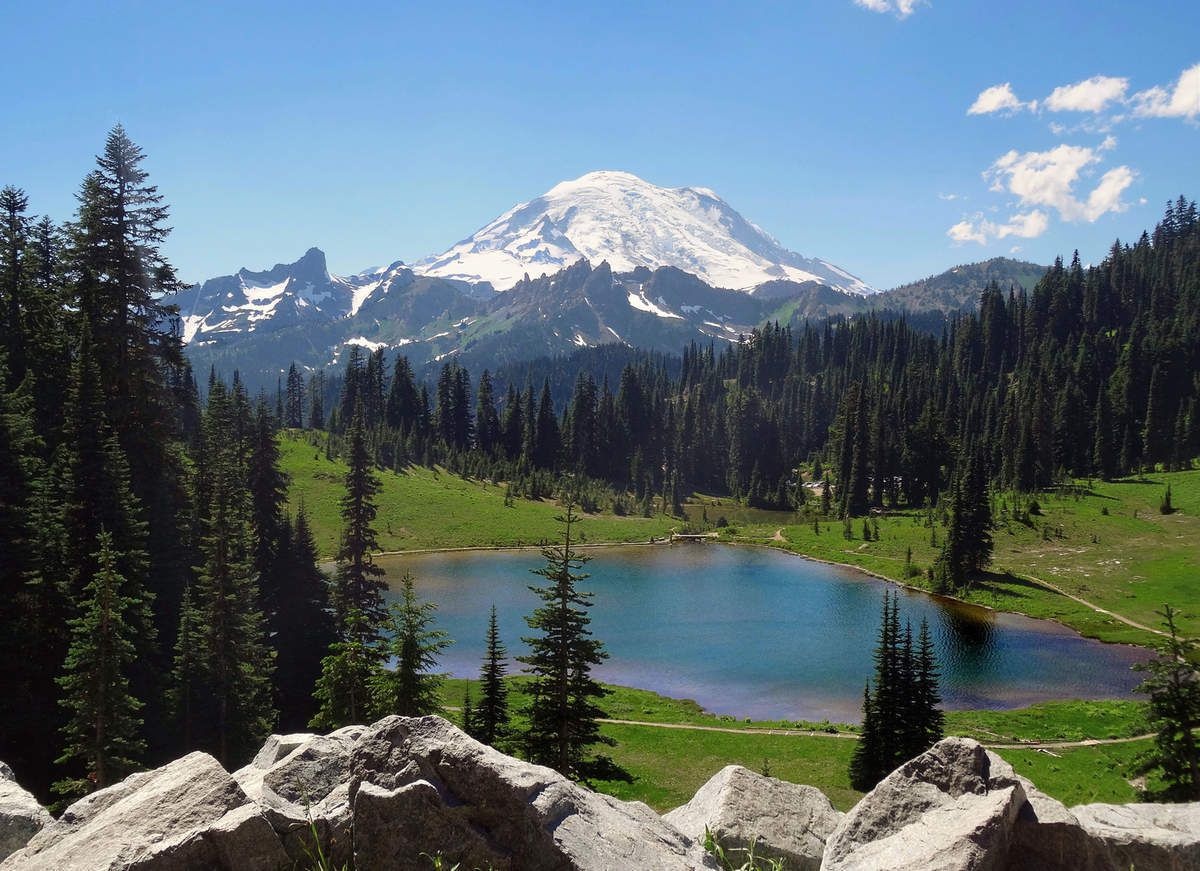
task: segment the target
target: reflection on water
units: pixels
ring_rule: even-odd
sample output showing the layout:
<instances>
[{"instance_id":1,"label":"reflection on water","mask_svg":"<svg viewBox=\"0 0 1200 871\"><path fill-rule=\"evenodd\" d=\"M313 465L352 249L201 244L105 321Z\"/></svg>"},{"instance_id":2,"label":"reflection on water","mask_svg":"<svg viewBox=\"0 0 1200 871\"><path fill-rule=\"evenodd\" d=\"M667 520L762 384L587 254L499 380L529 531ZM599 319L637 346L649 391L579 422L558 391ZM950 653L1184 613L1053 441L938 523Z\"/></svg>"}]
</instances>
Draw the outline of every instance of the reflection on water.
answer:
<instances>
[{"instance_id":1,"label":"reflection on water","mask_svg":"<svg viewBox=\"0 0 1200 871\"><path fill-rule=\"evenodd\" d=\"M884 582L852 571L770 550L690 544L684 545L595 549L583 587L594 592L593 629L611 654L598 673L605 681L651 689L669 696L692 698L713 712L761 718L858 720L863 683L870 677ZM952 708L1008 708L1052 698L1111 698L1128 696L1138 681L1129 666L1148 657L1145 651L1086 640L1057 624L988 610L901 590L901 616L915 627L928 619L939 656L945 704ZM529 633L523 619L537 605L528 585L541 581L528 571L542 563L536 551L427 554L380 559L394 583L406 569L413 572L422 595L439 603L439 623L456 641L443 658L443 666L459 677L478 673L490 606L496 603L502 635L514 657L524 652L521 636Z\"/></svg>"}]
</instances>

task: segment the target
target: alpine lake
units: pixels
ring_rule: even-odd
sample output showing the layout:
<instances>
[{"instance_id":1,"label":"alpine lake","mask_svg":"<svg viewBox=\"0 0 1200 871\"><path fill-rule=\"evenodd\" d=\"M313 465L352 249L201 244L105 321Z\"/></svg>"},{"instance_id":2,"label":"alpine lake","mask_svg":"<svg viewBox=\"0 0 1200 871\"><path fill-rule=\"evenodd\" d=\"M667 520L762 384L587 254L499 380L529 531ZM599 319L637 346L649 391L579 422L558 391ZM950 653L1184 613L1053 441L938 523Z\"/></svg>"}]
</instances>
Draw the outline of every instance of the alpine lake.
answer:
<instances>
[{"instance_id":1,"label":"alpine lake","mask_svg":"<svg viewBox=\"0 0 1200 871\"><path fill-rule=\"evenodd\" d=\"M1130 698L1141 677L1131 666L1150 658L1147 650L1086 639L1058 623L990 610L903 588L851 569L814 561L772 549L703 543L585 548L587 577L578 587L594 594L591 611L593 634L604 642L609 657L595 672L601 681L651 690L668 697L693 699L711 713L756 719L859 722L864 684L871 676L885 588L899 591L901 623L911 623L914 635L926 620L936 645L944 706L949 709L1009 709L1045 700ZM513 658L526 652L520 637L530 634L524 619L540 602L529 587L546 581L530 572L545 563L538 550L470 551L380 556L394 597L403 573L411 572L421 599L437 603L437 624L455 643L441 655L441 668L455 677L475 677L479 672L490 609L496 605L501 636Z\"/></svg>"}]
</instances>

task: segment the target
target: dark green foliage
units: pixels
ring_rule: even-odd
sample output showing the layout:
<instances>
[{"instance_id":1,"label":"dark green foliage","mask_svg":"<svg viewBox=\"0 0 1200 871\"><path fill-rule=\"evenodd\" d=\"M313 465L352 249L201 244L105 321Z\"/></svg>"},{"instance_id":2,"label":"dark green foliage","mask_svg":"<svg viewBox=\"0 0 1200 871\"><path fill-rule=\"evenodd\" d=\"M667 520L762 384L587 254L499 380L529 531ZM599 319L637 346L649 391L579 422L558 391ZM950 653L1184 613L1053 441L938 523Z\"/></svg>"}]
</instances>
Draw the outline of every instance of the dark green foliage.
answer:
<instances>
[{"instance_id":1,"label":"dark green foliage","mask_svg":"<svg viewBox=\"0 0 1200 871\"><path fill-rule=\"evenodd\" d=\"M315 684L321 673L321 662L336 637L328 596L329 580L319 567L319 556L305 509L300 505L293 525L285 516L281 531L277 559L269 573L277 579L274 584L279 596L268 620L271 643L276 652L275 695L279 712L279 728L285 731L305 730L316 711L313 695Z\"/></svg>"},{"instance_id":2,"label":"dark green foliage","mask_svg":"<svg viewBox=\"0 0 1200 871\"><path fill-rule=\"evenodd\" d=\"M353 608L342 617L338 637L321 663L321 672L314 694L319 707L310 724L315 730L330 731L349 725L367 723L372 713L371 683L386 659L386 650L377 630L359 610Z\"/></svg>"},{"instance_id":3,"label":"dark green foliage","mask_svg":"<svg viewBox=\"0 0 1200 871\"><path fill-rule=\"evenodd\" d=\"M444 677L434 671L441 651L452 643L444 632L434 628L436 603L419 601L412 576L406 573L401 582L401 599L391 608L388 640L385 648L394 666L377 671L372 684L374 710L379 715L396 714L404 716L420 716L440 711L439 692Z\"/></svg>"},{"instance_id":4,"label":"dark green foliage","mask_svg":"<svg viewBox=\"0 0 1200 871\"><path fill-rule=\"evenodd\" d=\"M1156 731L1154 746L1140 762L1143 773L1158 769L1166 786L1162 797L1177 801L1194 801L1200 798L1200 755L1194 730L1200 725L1200 678L1193 666L1196 646L1192 641L1179 637L1175 622L1175 610L1168 604L1160 611L1167 634L1155 658L1135 668L1148 674L1137 690L1149 696L1148 722Z\"/></svg>"},{"instance_id":5,"label":"dark green foliage","mask_svg":"<svg viewBox=\"0 0 1200 871\"><path fill-rule=\"evenodd\" d=\"M1174 513L1174 508L1172 502L1171 489L1170 484L1168 484L1159 505L1160 514L1167 515Z\"/></svg>"},{"instance_id":6,"label":"dark green foliage","mask_svg":"<svg viewBox=\"0 0 1200 871\"><path fill-rule=\"evenodd\" d=\"M348 469L345 479L346 492L341 501L343 531L332 599L339 624L344 626L347 614L353 610L359 612L370 627L382 626L387 617L382 594L386 586L382 579L383 571L374 562L372 554L378 550L377 534L373 526L377 512L375 501L381 486L374 469L374 462L369 450L364 413L360 403L353 415L348 433Z\"/></svg>"},{"instance_id":7,"label":"dark green foliage","mask_svg":"<svg viewBox=\"0 0 1200 871\"><path fill-rule=\"evenodd\" d=\"M993 547L991 532L994 526L983 463L978 455L973 455L956 479L950 502L949 520L944 543L935 567L935 585L940 592L954 592L967 587L973 577L990 563Z\"/></svg>"},{"instance_id":8,"label":"dark green foliage","mask_svg":"<svg viewBox=\"0 0 1200 871\"><path fill-rule=\"evenodd\" d=\"M524 739L527 756L533 763L549 765L570 778L583 780L600 776L611 778L616 772L610 759L590 755L593 746L611 744L613 740L601 734L598 721L604 714L594 701L607 693L590 672L607 657L601 642L590 635L588 609L593 594L579 590L577 584L589 576L579 570L589 559L576 551L574 503L568 500L560 520L563 525L563 543L542 550L547 565L534 571L548 583L530 588L543 603L525 620L534 634L523 639L531 651L519 659L533 679L527 729Z\"/></svg>"},{"instance_id":9,"label":"dark green foliage","mask_svg":"<svg viewBox=\"0 0 1200 871\"><path fill-rule=\"evenodd\" d=\"M938 673L928 626L923 622L915 647L910 624L901 629L898 605L899 594L885 593L879 639L874 655L875 667L874 685L868 684L864 690L863 719L860 739L855 748L850 767L850 781L857 790L868 791L893 770L926 750L942 738L944 715L939 708Z\"/></svg>"},{"instance_id":10,"label":"dark green foliage","mask_svg":"<svg viewBox=\"0 0 1200 871\"><path fill-rule=\"evenodd\" d=\"M219 381L211 391L204 423L206 497L200 508L202 531L200 547L202 558L181 622L176 654L176 682L189 696L178 700L184 733L198 746L208 750L229 768L243 762L270 732L276 721L271 684L275 655L266 640L266 625L261 609L254 549L251 496L246 490L241 444L228 436L240 414L237 389L231 397Z\"/></svg>"},{"instance_id":11,"label":"dark green foliage","mask_svg":"<svg viewBox=\"0 0 1200 871\"><path fill-rule=\"evenodd\" d=\"M142 591L121 576L111 534L103 532L98 535L94 574L84 587L78 602L79 615L70 621L71 641L64 667L64 675L58 679L69 718L64 729L65 745L59 762L82 770L82 777L60 782L59 791L71 796L108 786L135 768L146 746L140 737L142 702L132 695L128 673L137 653L134 641Z\"/></svg>"},{"instance_id":12,"label":"dark green foliage","mask_svg":"<svg viewBox=\"0 0 1200 871\"><path fill-rule=\"evenodd\" d=\"M494 746L507 737L509 732L508 690L504 680L507 670L507 651L500 638L495 604L491 610L487 634L486 649L480 675L480 699L474 715L472 736L485 743Z\"/></svg>"}]
</instances>

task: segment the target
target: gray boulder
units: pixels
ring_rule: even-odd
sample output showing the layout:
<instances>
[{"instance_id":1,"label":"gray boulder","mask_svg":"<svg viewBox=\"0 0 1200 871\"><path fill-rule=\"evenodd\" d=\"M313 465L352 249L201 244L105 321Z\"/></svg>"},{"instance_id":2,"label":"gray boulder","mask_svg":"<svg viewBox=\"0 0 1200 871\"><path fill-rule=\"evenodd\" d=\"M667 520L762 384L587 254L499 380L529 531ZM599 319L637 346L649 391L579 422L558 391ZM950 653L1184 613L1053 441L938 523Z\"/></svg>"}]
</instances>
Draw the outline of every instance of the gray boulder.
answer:
<instances>
[{"instance_id":1,"label":"gray boulder","mask_svg":"<svg viewBox=\"0 0 1200 871\"><path fill-rule=\"evenodd\" d=\"M23 847L46 825L52 821L52 817L37 801L34 796L17 783L15 776L7 764L0 762L0 861Z\"/></svg>"},{"instance_id":2,"label":"gray boulder","mask_svg":"<svg viewBox=\"0 0 1200 871\"><path fill-rule=\"evenodd\" d=\"M1077 816L1060 802L1044 794L1025 778L1018 776L1026 798L1015 821L1008 862L1009 871L1037 868L1047 871L1107 871L1111 868L1106 849L1085 830Z\"/></svg>"},{"instance_id":3,"label":"gray boulder","mask_svg":"<svg viewBox=\"0 0 1200 871\"><path fill-rule=\"evenodd\" d=\"M51 822L3 864L3 870L52 868L58 871L101 871L105 869L136 869L140 871L180 871L198 868L249 871L273 871L291 862L269 823L215 758L197 751L156 770L131 775L122 782L96 792L71 805L58 820Z\"/></svg>"},{"instance_id":4,"label":"gray boulder","mask_svg":"<svg viewBox=\"0 0 1200 871\"><path fill-rule=\"evenodd\" d=\"M1130 868L1169 871L1193 871L1200 868L1200 803L1181 804L1091 804L1073 807L1071 811L1088 834L1097 842L1104 860L1097 868L1125 871Z\"/></svg>"},{"instance_id":5,"label":"gray boulder","mask_svg":"<svg viewBox=\"0 0 1200 871\"><path fill-rule=\"evenodd\" d=\"M349 726L324 736L310 734L272 735L251 763L233 774L233 778L269 821L293 861L304 863L315 851L314 834L324 854L338 867L351 860L351 812L348 796L351 750L366 726Z\"/></svg>"},{"instance_id":6,"label":"gray boulder","mask_svg":"<svg viewBox=\"0 0 1200 871\"><path fill-rule=\"evenodd\" d=\"M662 820L644 804L623 802L585 790L551 769L518 761L474 740L443 719L434 716L416 718L388 717L371 726L353 748L349 796L354 815L354 858L357 871L428 868L422 852L463 862L463 866L529 871L652 868L661 871L685 871L717 867L698 845Z\"/></svg>"},{"instance_id":7,"label":"gray boulder","mask_svg":"<svg viewBox=\"0 0 1200 871\"><path fill-rule=\"evenodd\" d=\"M833 871L888 869L892 871L987 871L1006 867L1014 823L1026 799L1023 786L1009 765L970 739L947 738L887 776L848 813L827 841L821 868Z\"/></svg>"},{"instance_id":8,"label":"gray boulder","mask_svg":"<svg viewBox=\"0 0 1200 871\"><path fill-rule=\"evenodd\" d=\"M708 827L725 850L753 850L756 857L783 860L788 871L816 871L820 866L826 840L845 816L835 809L825 795L814 787L789 783L760 775L740 766L730 765L721 770L700 788L689 803L666 814L663 819L685 834L699 839Z\"/></svg>"}]
</instances>

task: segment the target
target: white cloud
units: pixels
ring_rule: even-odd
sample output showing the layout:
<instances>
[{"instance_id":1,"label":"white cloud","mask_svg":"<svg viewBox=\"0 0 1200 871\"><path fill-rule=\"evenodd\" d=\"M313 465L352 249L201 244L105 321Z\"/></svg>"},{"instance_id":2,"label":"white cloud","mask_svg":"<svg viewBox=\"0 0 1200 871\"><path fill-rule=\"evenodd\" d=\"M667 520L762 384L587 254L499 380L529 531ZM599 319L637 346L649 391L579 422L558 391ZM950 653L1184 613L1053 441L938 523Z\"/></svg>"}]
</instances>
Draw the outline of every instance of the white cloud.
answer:
<instances>
[{"instance_id":1,"label":"white cloud","mask_svg":"<svg viewBox=\"0 0 1200 871\"><path fill-rule=\"evenodd\" d=\"M966 198L964 196L956 193L937 193L938 198L944 201L953 201Z\"/></svg>"},{"instance_id":2,"label":"white cloud","mask_svg":"<svg viewBox=\"0 0 1200 871\"><path fill-rule=\"evenodd\" d=\"M1016 254L1022 251L1022 246L1018 245L1013 245L1009 250L1009 254Z\"/></svg>"},{"instance_id":3,"label":"white cloud","mask_svg":"<svg viewBox=\"0 0 1200 871\"><path fill-rule=\"evenodd\" d=\"M1110 103L1123 101L1128 85L1128 79L1098 75L1073 84L1056 87L1042 104L1051 111L1102 112Z\"/></svg>"},{"instance_id":4,"label":"white cloud","mask_svg":"<svg viewBox=\"0 0 1200 871\"><path fill-rule=\"evenodd\" d=\"M987 88L979 94L974 102L967 110L967 115L989 114L1000 112L1013 112L1026 108L1026 104L1018 99L1012 89L1011 83L1005 83Z\"/></svg>"},{"instance_id":5,"label":"white cloud","mask_svg":"<svg viewBox=\"0 0 1200 871\"><path fill-rule=\"evenodd\" d=\"M927 0L854 0L855 4L865 9L879 13L894 13L896 17L902 19L906 18L914 12L916 7L923 4Z\"/></svg>"},{"instance_id":6,"label":"white cloud","mask_svg":"<svg viewBox=\"0 0 1200 871\"><path fill-rule=\"evenodd\" d=\"M995 161L983 175L990 182L992 191L1014 193L1022 206L1040 206L1054 208L1063 220L1093 222L1105 213L1122 211L1126 206L1120 196L1133 182L1136 173L1125 165L1108 170L1084 201L1076 196L1074 188L1086 169L1101 161L1100 150L1111 146L1107 141L1098 149L1063 144L1047 151L1022 153L1012 150Z\"/></svg>"},{"instance_id":7,"label":"white cloud","mask_svg":"<svg viewBox=\"0 0 1200 871\"><path fill-rule=\"evenodd\" d=\"M999 223L988 220L979 213L954 225L947 230L947 235L954 241L959 243L976 242L983 246L990 241L1009 237L1026 238L1036 238L1045 232L1049 225L1049 216L1043 211L1035 209L1025 213L1012 214L1007 222Z\"/></svg>"},{"instance_id":8,"label":"white cloud","mask_svg":"<svg viewBox=\"0 0 1200 871\"><path fill-rule=\"evenodd\" d=\"M1175 83L1168 87L1156 86L1134 94L1132 100L1135 106L1134 114L1144 117L1180 117L1192 120L1200 118L1200 63L1183 71Z\"/></svg>"}]
</instances>

